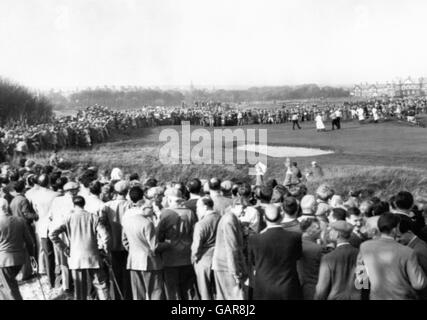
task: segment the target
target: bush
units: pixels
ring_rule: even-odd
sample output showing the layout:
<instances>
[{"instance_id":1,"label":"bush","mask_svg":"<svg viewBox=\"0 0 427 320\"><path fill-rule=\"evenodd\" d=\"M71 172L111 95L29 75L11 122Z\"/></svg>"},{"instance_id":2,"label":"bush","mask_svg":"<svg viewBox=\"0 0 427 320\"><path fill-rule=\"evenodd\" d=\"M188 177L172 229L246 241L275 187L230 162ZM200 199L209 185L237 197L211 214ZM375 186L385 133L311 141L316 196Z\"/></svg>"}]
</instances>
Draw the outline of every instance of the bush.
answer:
<instances>
[{"instance_id":1,"label":"bush","mask_svg":"<svg viewBox=\"0 0 427 320\"><path fill-rule=\"evenodd\" d=\"M20 85L5 79L0 78L0 125L2 126L14 123L33 125L49 121L52 117L52 105L45 97L36 95L32 93L26 88Z\"/></svg>"}]
</instances>

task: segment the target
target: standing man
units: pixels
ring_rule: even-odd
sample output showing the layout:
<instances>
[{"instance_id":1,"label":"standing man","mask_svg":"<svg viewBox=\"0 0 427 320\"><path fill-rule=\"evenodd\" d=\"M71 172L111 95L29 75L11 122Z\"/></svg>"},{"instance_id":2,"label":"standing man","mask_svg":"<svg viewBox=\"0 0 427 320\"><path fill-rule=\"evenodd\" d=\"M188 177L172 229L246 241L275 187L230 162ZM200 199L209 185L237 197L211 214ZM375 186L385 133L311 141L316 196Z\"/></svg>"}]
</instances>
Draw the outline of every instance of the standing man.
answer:
<instances>
[{"instance_id":1,"label":"standing man","mask_svg":"<svg viewBox=\"0 0 427 320\"><path fill-rule=\"evenodd\" d=\"M306 218L300 222L300 226L302 233L302 255L297 264L297 269L302 289L303 297L304 300L313 300L314 298L315 290L318 279L320 265L322 254L322 246L318 243L321 232L320 223L314 218Z\"/></svg>"},{"instance_id":2,"label":"standing man","mask_svg":"<svg viewBox=\"0 0 427 320\"><path fill-rule=\"evenodd\" d=\"M289 196L290 197L286 197L283 201L282 208L282 210L284 214L282 222L281 220L281 225L284 230L295 232L301 235L302 232L301 232L299 220L297 218L299 207L299 205L296 199L296 198Z\"/></svg>"},{"instance_id":3,"label":"standing man","mask_svg":"<svg viewBox=\"0 0 427 320\"><path fill-rule=\"evenodd\" d=\"M249 238L249 259L254 268L255 273L254 278L254 287L253 296L255 300L278 300L301 299L301 289L297 271L297 260L301 258L302 250L301 234L296 233L284 230L281 225L282 218L279 207L272 205L268 205L265 209L265 218L267 222L267 228L262 231L259 235L254 235Z\"/></svg>"},{"instance_id":4,"label":"standing man","mask_svg":"<svg viewBox=\"0 0 427 320\"><path fill-rule=\"evenodd\" d=\"M65 193L63 196L59 196L53 200L50 209L49 213L49 217L50 223L49 230L51 230L57 226L59 226L71 215L74 208L73 197L76 196L79 190L79 185L74 182L68 182L64 185L63 189ZM60 270L61 276L62 286L63 290L67 292L71 290L71 274L70 270L68 266L68 258L66 254L56 246L54 246L54 250L56 265L58 265ZM67 235L63 234L59 237L66 243L68 243Z\"/></svg>"},{"instance_id":5,"label":"standing man","mask_svg":"<svg viewBox=\"0 0 427 320\"><path fill-rule=\"evenodd\" d=\"M191 247L193 236L193 230L197 219L195 214L189 209L183 205L184 201L180 190L171 187L166 193L168 207L162 209L158 226L158 241L162 243L169 242L170 244L162 253L162 257L164 268L164 275L166 295L167 300L189 300L195 297L196 278L193 267L191 263Z\"/></svg>"},{"instance_id":6,"label":"standing man","mask_svg":"<svg viewBox=\"0 0 427 320\"><path fill-rule=\"evenodd\" d=\"M240 208L232 208L227 210L220 220L218 226L215 243L215 247L212 260L212 268L214 271L217 296L216 297L217 300L244 300L243 284L246 277L246 265L243 251L244 247L243 238L243 231L238 218L241 212Z\"/></svg>"},{"instance_id":7,"label":"standing man","mask_svg":"<svg viewBox=\"0 0 427 320\"><path fill-rule=\"evenodd\" d=\"M39 217L35 212L28 199L24 196L25 188L25 183L23 180L19 180L12 183L11 188L10 195L14 197L10 203L10 210L13 216L23 218L26 223L36 249L36 234L34 228L33 221L35 224ZM26 262L21 271L22 277L17 277L23 280L30 278L32 274L32 270L30 261L27 255Z\"/></svg>"},{"instance_id":8,"label":"standing man","mask_svg":"<svg viewBox=\"0 0 427 320\"><path fill-rule=\"evenodd\" d=\"M226 197L221 194L221 180L215 177L209 180L209 193L214 203L214 210L218 212L222 216L225 212L226 208L230 207L233 203L232 199Z\"/></svg>"},{"instance_id":9,"label":"standing man","mask_svg":"<svg viewBox=\"0 0 427 320\"><path fill-rule=\"evenodd\" d=\"M110 236L105 227L100 221L99 217L84 210L85 202L83 196L75 196L73 199L74 209L73 213L60 225L54 228L50 233L50 237L53 243L62 249L69 258L69 267L71 270L75 288L75 300L86 300L88 295L88 289L87 285L88 277L95 287L99 300L109 300L107 277L102 268L102 260L100 247L108 257L109 253L109 248ZM60 235L65 232L69 239L69 247L61 240Z\"/></svg>"},{"instance_id":10,"label":"standing man","mask_svg":"<svg viewBox=\"0 0 427 320\"><path fill-rule=\"evenodd\" d=\"M338 108L335 112L336 120L336 125L338 130L341 129L341 125L342 113L341 109Z\"/></svg>"},{"instance_id":11,"label":"standing man","mask_svg":"<svg viewBox=\"0 0 427 320\"><path fill-rule=\"evenodd\" d=\"M361 291L356 288L355 283L356 278L355 276L357 261L358 249L354 248L349 242L353 227L351 224L340 220L331 224L332 229L329 235L331 240L336 243L336 249L322 257L319 273L319 279L316 287L315 300L361 300Z\"/></svg>"},{"instance_id":12,"label":"standing man","mask_svg":"<svg viewBox=\"0 0 427 320\"><path fill-rule=\"evenodd\" d=\"M205 197L199 199L197 203L197 213L200 220L196 223L193 237L193 241L191 249L192 253L192 260L196 274L199 293L202 300L214 300L214 281L212 269L212 260L214 249L218 224L221 217L218 213L213 210L213 202L211 198Z\"/></svg>"},{"instance_id":13,"label":"standing man","mask_svg":"<svg viewBox=\"0 0 427 320\"><path fill-rule=\"evenodd\" d=\"M423 290L427 285L427 279L417 259L417 256L413 249L398 243L395 239L398 234L397 230L400 220L399 216L391 213L384 213L378 220L378 228L381 234L380 238L367 241L361 244L358 262L361 268L365 268L370 284L370 300L409 300L418 298L416 290Z\"/></svg>"},{"instance_id":14,"label":"standing man","mask_svg":"<svg viewBox=\"0 0 427 320\"><path fill-rule=\"evenodd\" d=\"M200 193L202 188L202 184L200 180L196 178L188 182L187 186L187 190L188 190L190 194L190 198L183 204L190 209L196 214L197 214L197 203L200 198Z\"/></svg>"},{"instance_id":15,"label":"standing man","mask_svg":"<svg viewBox=\"0 0 427 320\"><path fill-rule=\"evenodd\" d=\"M49 177L45 174L41 174L37 180L38 187L32 196L32 205L39 218L35 224L36 226L36 232L40 242L42 259L41 261L44 265L43 270L46 270L51 288L55 288L55 280L56 276L55 271L55 260L54 247L48 236L48 230L50 222L49 218L50 210L53 201L57 196L56 192L49 189Z\"/></svg>"},{"instance_id":16,"label":"standing man","mask_svg":"<svg viewBox=\"0 0 427 320\"><path fill-rule=\"evenodd\" d=\"M332 121L332 130L335 130L335 125L338 129L337 120L336 112L337 111L333 110L330 112L330 116Z\"/></svg>"},{"instance_id":17,"label":"standing man","mask_svg":"<svg viewBox=\"0 0 427 320\"><path fill-rule=\"evenodd\" d=\"M106 203L106 216L111 233L112 245L111 249L112 263L112 268L118 283L120 290L123 295L124 299L131 299L130 280L129 272L126 267L128 258L128 254L122 243L122 223L125 212L129 209L130 203L126 198L129 189L129 185L127 181L122 180L115 183L114 188L116 195L115 199ZM113 299L119 295L117 289L114 285L114 290L112 290L113 295Z\"/></svg>"},{"instance_id":18,"label":"standing man","mask_svg":"<svg viewBox=\"0 0 427 320\"><path fill-rule=\"evenodd\" d=\"M130 189L129 196L132 203L123 218L123 245L129 253L127 259L127 268L130 272L133 300L164 300L164 294L163 286L164 286L162 270L163 266L161 258L157 251L158 247L156 232L153 222L148 218L144 216L143 208L139 203L143 198L143 192L140 187L136 186Z\"/></svg>"},{"instance_id":19,"label":"standing man","mask_svg":"<svg viewBox=\"0 0 427 320\"><path fill-rule=\"evenodd\" d=\"M296 111L292 114L292 118L291 118L293 126L292 129L295 130L295 126L297 126L299 130L300 128L301 130L301 128L298 121L299 121L299 115L297 111Z\"/></svg>"},{"instance_id":20,"label":"standing man","mask_svg":"<svg viewBox=\"0 0 427 320\"><path fill-rule=\"evenodd\" d=\"M26 261L26 255L34 256L34 244L28 228L27 224L23 218L15 216L9 214L9 209L7 201L0 197L0 300L22 300L21 293L20 295L18 284L15 278Z\"/></svg>"}]
</instances>

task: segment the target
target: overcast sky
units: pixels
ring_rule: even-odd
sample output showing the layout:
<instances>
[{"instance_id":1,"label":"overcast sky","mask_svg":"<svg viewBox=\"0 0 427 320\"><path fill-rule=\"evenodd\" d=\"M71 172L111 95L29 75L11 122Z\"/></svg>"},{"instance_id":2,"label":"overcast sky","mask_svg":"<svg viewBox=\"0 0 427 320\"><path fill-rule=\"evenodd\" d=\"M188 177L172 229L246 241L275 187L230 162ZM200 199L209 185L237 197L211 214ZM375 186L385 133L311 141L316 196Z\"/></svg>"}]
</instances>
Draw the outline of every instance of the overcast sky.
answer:
<instances>
[{"instance_id":1,"label":"overcast sky","mask_svg":"<svg viewBox=\"0 0 427 320\"><path fill-rule=\"evenodd\" d=\"M427 1L423 0L208 0L0 0L0 75L35 88L110 85L173 86L188 86L192 81L195 86L250 86L313 83L339 85L349 85L362 81L384 81L410 75L414 77L427 76Z\"/></svg>"}]
</instances>

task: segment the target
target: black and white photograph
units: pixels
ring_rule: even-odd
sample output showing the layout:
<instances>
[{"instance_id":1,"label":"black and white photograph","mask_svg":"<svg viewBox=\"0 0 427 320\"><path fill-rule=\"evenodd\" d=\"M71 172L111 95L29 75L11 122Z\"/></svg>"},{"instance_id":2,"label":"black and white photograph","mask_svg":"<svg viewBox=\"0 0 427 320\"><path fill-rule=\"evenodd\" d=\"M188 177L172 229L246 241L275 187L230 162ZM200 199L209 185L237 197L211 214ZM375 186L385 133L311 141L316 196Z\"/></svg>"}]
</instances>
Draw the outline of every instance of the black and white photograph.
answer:
<instances>
[{"instance_id":1,"label":"black and white photograph","mask_svg":"<svg viewBox=\"0 0 427 320\"><path fill-rule=\"evenodd\" d=\"M151 304L145 300L164 300L165 308L157 304L156 309L172 318L220 316L224 318L261 316L259 300L279 300L281 308L296 300L304 311L304 300L363 300L368 306L375 300L427 300L427 0L0 0L0 310L4 300L120 300L144 300L138 307Z\"/></svg>"}]
</instances>

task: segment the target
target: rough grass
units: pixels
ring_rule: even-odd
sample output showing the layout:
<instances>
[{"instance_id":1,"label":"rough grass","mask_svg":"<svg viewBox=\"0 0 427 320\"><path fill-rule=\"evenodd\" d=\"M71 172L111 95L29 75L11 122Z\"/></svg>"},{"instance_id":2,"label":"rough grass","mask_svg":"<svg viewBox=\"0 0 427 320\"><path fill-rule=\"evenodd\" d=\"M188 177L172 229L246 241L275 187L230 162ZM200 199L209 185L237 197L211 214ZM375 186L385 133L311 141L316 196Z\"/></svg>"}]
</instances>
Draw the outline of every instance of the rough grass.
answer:
<instances>
[{"instance_id":1,"label":"rough grass","mask_svg":"<svg viewBox=\"0 0 427 320\"><path fill-rule=\"evenodd\" d=\"M98 147L90 152L66 151L61 154L73 167L84 166L96 166L101 170L110 170L115 167L121 167L127 175L134 172L140 173L141 179L153 177L160 181L166 182L173 181L187 181L194 177L207 179L213 176L238 182L254 182L254 177L248 175L249 165L198 165L194 164L182 165L165 165L160 162L158 156L160 146L146 146L135 149L125 144L121 145L115 144ZM427 170L394 166L338 165L326 163L323 167L325 175L321 180L311 180L307 181L308 192L314 192L318 185L325 182L331 184L337 192L343 195L347 195L349 190L369 188L378 196L387 197L401 190L407 190L427 197ZM279 182L283 182L285 173L283 162L276 159L268 162L268 171L264 179L275 179ZM36 158L42 162L47 158L49 154L39 154ZM301 162L303 166L303 170L305 162Z\"/></svg>"},{"instance_id":2,"label":"rough grass","mask_svg":"<svg viewBox=\"0 0 427 320\"><path fill-rule=\"evenodd\" d=\"M335 150L336 153L317 157L295 158L302 170L310 166L312 160L318 161L324 169L325 175L322 181L307 181L309 192L313 192L320 182L330 183L339 193L346 195L350 189L369 188L379 196L387 197L396 192L404 189L427 197L427 148L425 142L426 129L409 127L396 123L386 123L378 125L361 125L351 122L344 124L344 130L322 134L317 134L312 124L305 123L302 131L292 131L290 125L263 126L268 129L268 145L275 145L321 147ZM160 181L186 181L192 177L207 178L214 176L235 181L254 181L254 177L248 175L249 165L163 165L159 160L159 136L160 128L146 129L115 137L114 141L96 146L92 149L63 151L59 154L73 167L82 166L96 166L101 170L110 170L115 167L120 167L128 174L138 172L142 178L153 177ZM282 159L269 157L266 179L276 178L281 183L285 173ZM33 156L42 163L48 159L49 153L45 152ZM252 126L257 129L262 126Z\"/></svg>"}]
</instances>

